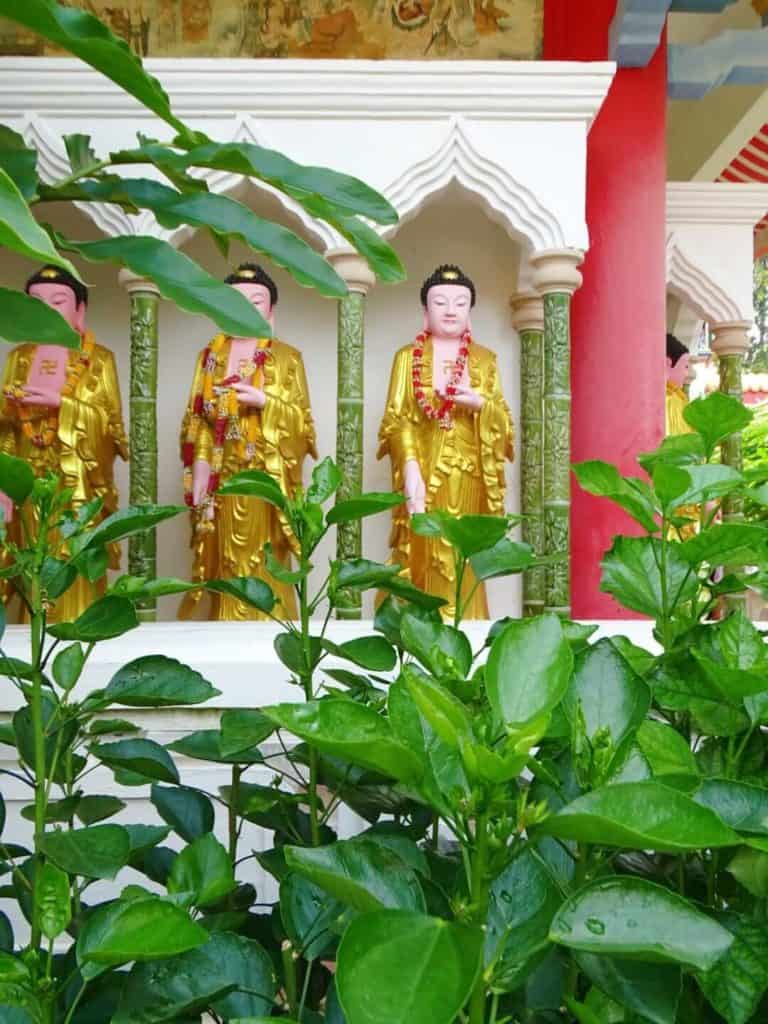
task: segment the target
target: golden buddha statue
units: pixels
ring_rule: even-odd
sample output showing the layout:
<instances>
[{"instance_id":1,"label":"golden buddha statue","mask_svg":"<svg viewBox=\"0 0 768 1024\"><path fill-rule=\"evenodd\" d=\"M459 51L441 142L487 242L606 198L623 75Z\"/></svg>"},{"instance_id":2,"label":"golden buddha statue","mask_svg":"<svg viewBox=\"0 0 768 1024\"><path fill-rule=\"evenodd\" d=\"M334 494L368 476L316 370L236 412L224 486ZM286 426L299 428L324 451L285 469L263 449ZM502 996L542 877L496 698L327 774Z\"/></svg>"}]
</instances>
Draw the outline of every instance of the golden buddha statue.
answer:
<instances>
[{"instance_id":1,"label":"golden buddha statue","mask_svg":"<svg viewBox=\"0 0 768 1024\"><path fill-rule=\"evenodd\" d=\"M218 495L219 485L240 471L257 469L269 473L289 496L301 482L303 461L307 453L316 459L315 434L303 361L298 350L274 338L240 338L218 334L198 356L191 392L181 431L181 442L186 502L192 509L193 580L197 581L266 576L263 548L269 542L275 559L287 565L297 544L278 508L256 497ZM278 298L277 286L260 266L246 262L224 280L240 291L271 325ZM210 620L255 620L266 616L230 595L210 592ZM293 587L267 578L282 607L279 613L288 618L297 616ZM205 591L199 590L186 595L180 610L180 618L190 618Z\"/></svg>"},{"instance_id":2,"label":"golden buddha statue","mask_svg":"<svg viewBox=\"0 0 768 1024\"><path fill-rule=\"evenodd\" d=\"M113 469L116 456L128 459L128 446L123 424L119 386L113 353L97 343L85 326L88 292L84 285L65 270L47 265L29 278L24 290L58 311L83 338L79 351L56 345L27 343L17 346L8 356L3 373L0 413L0 451L26 460L38 476L51 471L61 477L64 486L72 489L72 508L76 510L96 497L103 500L100 519L116 511L118 502ZM49 613L49 621L71 621L106 590L106 577L93 584L80 575L70 588L58 599ZM0 494L0 501L12 541L21 544L25 525L34 532L34 512L27 503L21 511L15 510L8 496ZM119 546L109 545L109 568L120 568Z\"/></svg>"},{"instance_id":3,"label":"golden buddha statue","mask_svg":"<svg viewBox=\"0 0 768 1024\"><path fill-rule=\"evenodd\" d=\"M456 580L451 546L442 538L417 536L410 531L409 515L439 509L455 514L504 514L505 460L512 460L514 433L510 413L502 393L495 354L472 340L469 315L476 296L474 283L455 265L441 265L423 284L420 295L424 311L424 330L395 356L384 417L380 428L378 457L390 456L394 490L403 491L407 502L393 511L392 558L414 584L448 601L442 612L451 617L454 613ZM489 618L485 589L481 584L465 606L465 618ZM467 600L477 581L469 570L462 583L462 601Z\"/></svg>"},{"instance_id":4,"label":"golden buddha statue","mask_svg":"<svg viewBox=\"0 0 768 1024\"><path fill-rule=\"evenodd\" d=\"M683 416L689 401L683 386L689 377L690 360L689 350L672 334L666 333L666 389L665 412L665 432L666 436L693 433L692 429ZM690 520L687 524L676 527L671 527L668 535L670 539L686 540L697 532L700 510L697 505L683 505L674 510L677 517Z\"/></svg>"},{"instance_id":5,"label":"golden buddha statue","mask_svg":"<svg viewBox=\"0 0 768 1024\"><path fill-rule=\"evenodd\" d=\"M667 333L666 338L666 375L665 432L667 436L693 432L691 428L684 419L684 410L689 403L684 387L689 375L690 355L689 350L672 334Z\"/></svg>"}]
</instances>

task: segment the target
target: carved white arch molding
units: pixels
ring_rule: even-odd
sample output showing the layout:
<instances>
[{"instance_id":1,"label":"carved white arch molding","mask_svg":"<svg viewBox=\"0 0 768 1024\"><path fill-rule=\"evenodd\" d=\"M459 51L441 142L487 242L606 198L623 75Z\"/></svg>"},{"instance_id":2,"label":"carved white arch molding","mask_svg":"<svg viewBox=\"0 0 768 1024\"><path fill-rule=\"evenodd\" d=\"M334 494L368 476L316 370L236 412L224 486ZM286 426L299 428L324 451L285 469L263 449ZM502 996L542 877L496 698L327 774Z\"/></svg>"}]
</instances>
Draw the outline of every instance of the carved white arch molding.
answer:
<instances>
[{"instance_id":1,"label":"carved white arch molding","mask_svg":"<svg viewBox=\"0 0 768 1024\"><path fill-rule=\"evenodd\" d=\"M588 233L585 218L586 141L588 132L616 72L613 64L576 62L201 60L147 60L147 69L162 81L180 118L216 139L252 141L278 149L301 163L328 166L357 176L387 195L404 218L412 217L426 200L454 180L478 198L489 214L501 222L512 237L525 240L531 249L588 249ZM2 58L0 62L0 118L20 130L40 149L42 173L53 178L67 172L60 135L88 130L98 153L130 146L137 132L168 139L171 130L89 68L68 59ZM148 232L181 245L190 230L163 231L149 214L131 216L103 206L87 206L86 211L105 234ZM333 231L307 216L299 205L267 186L255 185L273 193L319 246L332 250L342 243ZM212 173L206 177L211 190L225 194L239 188L240 176Z\"/></svg>"},{"instance_id":2,"label":"carved white arch molding","mask_svg":"<svg viewBox=\"0 0 768 1024\"><path fill-rule=\"evenodd\" d=\"M667 289L693 310L701 319L711 323L719 323L739 320L741 315L737 304L722 288L717 285L682 247L673 232L667 236L666 251Z\"/></svg>"},{"instance_id":3,"label":"carved white arch molding","mask_svg":"<svg viewBox=\"0 0 768 1024\"><path fill-rule=\"evenodd\" d=\"M768 208L768 185L715 182L667 183L667 281L671 292L681 298L704 319L712 323L751 321L753 317L753 284L754 227Z\"/></svg>"},{"instance_id":4,"label":"carved white arch molding","mask_svg":"<svg viewBox=\"0 0 768 1024\"><path fill-rule=\"evenodd\" d=\"M564 248L565 242L562 226L553 214L530 189L516 180L508 169L485 157L475 148L467 135L465 118L458 116L451 119L443 142L428 156L413 163L389 186L384 189L384 194L398 211L401 223L386 230L385 234L394 234L402 224L413 218L429 199L454 181L478 197L491 217L500 222L515 240L523 239L533 251Z\"/></svg>"}]
</instances>

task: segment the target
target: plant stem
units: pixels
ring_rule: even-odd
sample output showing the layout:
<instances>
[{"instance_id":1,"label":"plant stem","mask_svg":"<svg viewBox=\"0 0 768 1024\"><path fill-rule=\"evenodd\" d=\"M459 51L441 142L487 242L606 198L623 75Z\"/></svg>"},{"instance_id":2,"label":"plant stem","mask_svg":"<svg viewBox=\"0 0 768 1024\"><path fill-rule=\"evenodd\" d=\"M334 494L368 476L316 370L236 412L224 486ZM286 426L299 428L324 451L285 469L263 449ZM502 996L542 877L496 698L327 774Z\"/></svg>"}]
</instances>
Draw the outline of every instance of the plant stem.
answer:
<instances>
[{"instance_id":1,"label":"plant stem","mask_svg":"<svg viewBox=\"0 0 768 1024\"><path fill-rule=\"evenodd\" d=\"M32 687L30 697L30 708L33 737L35 780L35 830L34 843L36 855L39 860L38 844L45 830L46 800L45 741L42 707L42 673L40 668L44 631L44 612L35 609L32 616L31 627L31 650L33 669ZM36 902L33 895L33 907L30 949L37 949L40 941L40 932ZM36 594L36 605L39 605L39 598Z\"/></svg>"},{"instance_id":2,"label":"plant stem","mask_svg":"<svg viewBox=\"0 0 768 1024\"><path fill-rule=\"evenodd\" d=\"M238 827L237 822L237 809L239 805L239 789L242 770L239 765L232 765L230 800L228 806L228 824L229 846L229 854L231 862L235 864L237 857Z\"/></svg>"},{"instance_id":3,"label":"plant stem","mask_svg":"<svg viewBox=\"0 0 768 1024\"><path fill-rule=\"evenodd\" d=\"M455 597L454 628L459 628L462 620L463 612L461 597L466 564L466 559L456 551L455 558L456 586Z\"/></svg>"},{"instance_id":4,"label":"plant stem","mask_svg":"<svg viewBox=\"0 0 768 1024\"><path fill-rule=\"evenodd\" d=\"M481 928L485 926L488 912L488 899L489 895L488 876L488 815L485 811L477 815L475 830L475 847L472 855L471 870L471 896L473 908L473 923ZM469 1024L485 1024L486 983L484 972L480 972L471 996L469 1006Z\"/></svg>"},{"instance_id":5,"label":"plant stem","mask_svg":"<svg viewBox=\"0 0 768 1024\"><path fill-rule=\"evenodd\" d=\"M574 881L574 891L578 891L587 880L588 872L589 848L587 844L578 843L577 848ZM579 974L579 969L575 960L571 958L565 990L566 994L575 998L577 994Z\"/></svg>"},{"instance_id":6,"label":"plant stem","mask_svg":"<svg viewBox=\"0 0 768 1024\"><path fill-rule=\"evenodd\" d=\"M285 940L281 946L281 955L283 967L286 1004L288 1012L292 1013L297 1004L297 990L296 963L294 957L293 947L289 940Z\"/></svg>"},{"instance_id":7,"label":"plant stem","mask_svg":"<svg viewBox=\"0 0 768 1024\"><path fill-rule=\"evenodd\" d=\"M313 698L313 680L312 657L310 630L310 612L307 594L307 582L305 577L300 581L299 592L301 637L303 653L304 669L301 676L301 680L306 700L310 702ZM308 797L310 820L310 830L312 845L316 846L320 845L320 834L317 783L319 762L316 749L310 745L309 752L309 766ZM306 560L302 556L302 568Z\"/></svg>"}]
</instances>

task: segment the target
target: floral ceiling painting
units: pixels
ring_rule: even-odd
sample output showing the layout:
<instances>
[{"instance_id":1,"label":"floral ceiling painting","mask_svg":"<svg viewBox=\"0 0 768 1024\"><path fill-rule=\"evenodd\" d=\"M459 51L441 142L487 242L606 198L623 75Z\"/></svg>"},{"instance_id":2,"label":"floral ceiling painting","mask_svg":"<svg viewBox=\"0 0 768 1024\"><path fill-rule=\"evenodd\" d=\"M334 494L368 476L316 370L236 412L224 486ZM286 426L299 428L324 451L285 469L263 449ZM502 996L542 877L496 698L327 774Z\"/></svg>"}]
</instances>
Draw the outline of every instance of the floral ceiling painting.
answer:
<instances>
[{"instance_id":1,"label":"floral ceiling painting","mask_svg":"<svg viewBox=\"0 0 768 1024\"><path fill-rule=\"evenodd\" d=\"M214 57L408 59L537 59L541 49L543 0L76 0L74 4L99 16L139 54L146 57ZM23 30L0 20L0 55L56 55L57 51Z\"/></svg>"}]
</instances>

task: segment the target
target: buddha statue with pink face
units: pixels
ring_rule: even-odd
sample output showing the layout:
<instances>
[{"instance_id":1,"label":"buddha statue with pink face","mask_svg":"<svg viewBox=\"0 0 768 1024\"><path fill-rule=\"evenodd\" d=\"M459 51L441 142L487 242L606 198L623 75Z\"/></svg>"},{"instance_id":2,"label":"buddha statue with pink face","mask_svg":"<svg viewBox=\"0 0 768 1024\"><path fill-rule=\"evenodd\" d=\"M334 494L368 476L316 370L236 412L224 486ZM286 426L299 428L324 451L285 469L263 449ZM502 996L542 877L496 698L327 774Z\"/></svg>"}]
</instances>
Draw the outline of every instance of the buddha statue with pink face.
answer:
<instances>
[{"instance_id":1,"label":"buddha statue with pink face","mask_svg":"<svg viewBox=\"0 0 768 1024\"><path fill-rule=\"evenodd\" d=\"M25 292L56 310L82 338L79 350L52 344L23 343L12 350L4 366L0 412L0 451L26 460L38 477L50 472L60 476L63 486L71 490L71 506L75 511L95 498L102 501L98 519L117 511L118 497L114 479L115 458L128 459L128 446L123 424L120 391L113 353L98 343L85 324L88 296L87 287L65 270L51 265L42 268L27 280ZM106 577L93 583L80 575L48 612L49 621L71 621L105 590ZM0 501L11 540L21 544L24 533L35 536L34 510L27 504L19 511L7 496L0 492ZM119 568L120 556L118 545L110 544L109 568Z\"/></svg>"},{"instance_id":2,"label":"buddha statue with pink face","mask_svg":"<svg viewBox=\"0 0 768 1024\"><path fill-rule=\"evenodd\" d=\"M266 578L281 603L276 615L295 619L296 609L293 588L266 575L264 547L269 543L273 556L286 566L297 544L278 508L258 498L218 494L219 487L235 474L247 470L261 470L272 476L289 497L301 483L303 462L307 454L316 459L315 434L303 361L300 351L275 338L246 338L219 334L199 353L181 433L181 450L184 473L185 500L192 510L193 581L247 577ZM278 287L262 267L245 262L224 280L243 294L271 326L278 297ZM251 620L265 617L261 612L228 594L212 592L207 618L218 620ZM179 617L190 618L204 593L203 589L186 594Z\"/></svg>"},{"instance_id":3,"label":"buddha statue with pink face","mask_svg":"<svg viewBox=\"0 0 768 1024\"><path fill-rule=\"evenodd\" d=\"M395 355L384 417L380 428L378 457L390 456L394 490L402 491L407 501L394 510L391 539L392 561L403 565L404 573L415 585L448 601L443 610L450 617L454 611L456 581L452 549L443 538L418 536L410 531L409 518L416 513L443 510L455 515L504 513L505 462L514 458L514 432L510 413L501 390L496 354L472 340L471 313L477 295L473 282L455 265L441 265L422 284L423 330ZM468 570L461 587L465 619L489 618L485 590Z\"/></svg>"}]
</instances>

